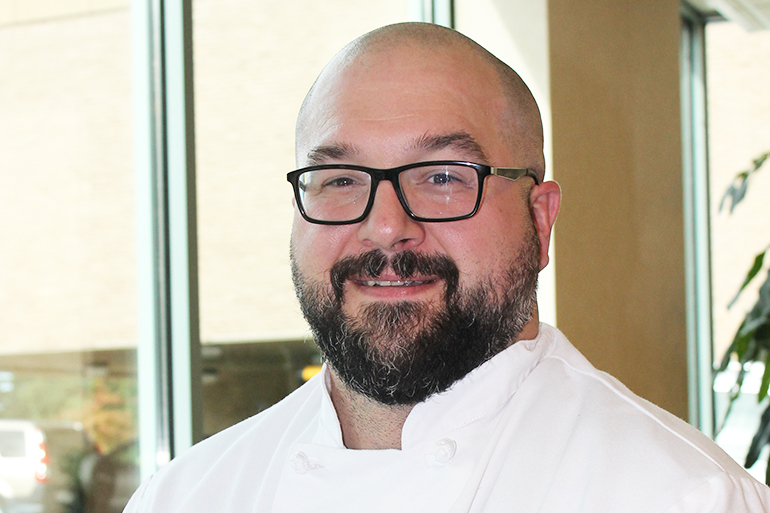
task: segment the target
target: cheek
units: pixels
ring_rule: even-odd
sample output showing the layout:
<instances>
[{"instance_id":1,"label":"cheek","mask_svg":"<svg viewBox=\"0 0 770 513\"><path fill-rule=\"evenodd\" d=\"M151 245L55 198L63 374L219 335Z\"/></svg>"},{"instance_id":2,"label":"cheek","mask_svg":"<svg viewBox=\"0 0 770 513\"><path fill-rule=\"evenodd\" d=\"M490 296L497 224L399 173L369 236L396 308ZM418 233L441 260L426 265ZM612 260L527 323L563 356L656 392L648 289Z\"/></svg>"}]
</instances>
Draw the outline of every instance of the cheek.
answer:
<instances>
[{"instance_id":1,"label":"cheek","mask_svg":"<svg viewBox=\"0 0 770 513\"><path fill-rule=\"evenodd\" d=\"M291 238L291 249L294 260L299 270L307 276L316 279L327 279L331 266L344 255L346 243L350 236L350 226L333 226L317 225L308 223L297 214L294 221Z\"/></svg>"},{"instance_id":2,"label":"cheek","mask_svg":"<svg viewBox=\"0 0 770 513\"><path fill-rule=\"evenodd\" d=\"M497 275L501 269L507 266L504 256L506 252L505 246L510 242L482 226L467 230L453 230L445 233L441 245L443 249L455 262L460 272L460 285L464 286L477 283L482 280L489 279Z\"/></svg>"},{"instance_id":3,"label":"cheek","mask_svg":"<svg viewBox=\"0 0 770 513\"><path fill-rule=\"evenodd\" d=\"M462 225L462 220L442 234L442 245L450 256L455 260L461 272L461 283L477 282L483 279L492 279L507 271L525 243L525 239L531 236L530 231L531 220L527 209L487 209L484 214L470 219L473 223Z\"/></svg>"}]
</instances>

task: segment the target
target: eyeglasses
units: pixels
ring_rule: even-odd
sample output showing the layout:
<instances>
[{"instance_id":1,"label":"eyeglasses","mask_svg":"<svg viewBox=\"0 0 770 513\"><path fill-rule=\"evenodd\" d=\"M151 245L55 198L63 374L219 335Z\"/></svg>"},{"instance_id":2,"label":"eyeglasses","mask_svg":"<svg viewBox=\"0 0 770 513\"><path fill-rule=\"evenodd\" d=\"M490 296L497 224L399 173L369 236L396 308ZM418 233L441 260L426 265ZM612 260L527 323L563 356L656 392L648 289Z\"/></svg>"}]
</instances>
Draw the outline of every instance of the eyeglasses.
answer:
<instances>
[{"instance_id":1,"label":"eyeglasses","mask_svg":"<svg viewBox=\"0 0 770 513\"><path fill-rule=\"evenodd\" d=\"M532 177L536 184L540 182L534 170L528 169L494 167L469 162L455 161L430 161L416 163L385 170L345 164L332 164L307 167L288 173L287 180L292 184L299 210L304 219L311 223L331 225L353 224L363 221L371 210L379 182L385 180L390 181L402 206L412 219L423 222L441 222L465 219L473 216L478 210L481 200L485 178L490 175L500 176L512 180L525 176Z\"/></svg>"}]
</instances>

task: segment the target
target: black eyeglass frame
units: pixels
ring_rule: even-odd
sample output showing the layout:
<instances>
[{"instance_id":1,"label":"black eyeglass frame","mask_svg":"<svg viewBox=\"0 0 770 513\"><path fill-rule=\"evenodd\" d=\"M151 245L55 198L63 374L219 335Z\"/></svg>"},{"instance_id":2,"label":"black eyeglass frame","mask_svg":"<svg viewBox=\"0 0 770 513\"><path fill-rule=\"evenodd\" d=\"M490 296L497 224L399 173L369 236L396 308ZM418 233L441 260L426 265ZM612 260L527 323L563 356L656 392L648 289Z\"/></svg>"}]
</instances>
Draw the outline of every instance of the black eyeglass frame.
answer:
<instances>
[{"instance_id":1,"label":"black eyeglass frame","mask_svg":"<svg viewBox=\"0 0 770 513\"><path fill-rule=\"evenodd\" d=\"M411 219L421 222L448 222L466 219L475 215L478 211L482 197L485 178L489 176L499 176L514 181L524 176L528 176L534 179L536 186L541 183L534 169L526 168L516 168L496 167L464 161L441 160L414 163L388 169L379 169L350 164L327 164L306 167L287 173L287 181L292 184L298 209L305 220L313 224L330 225L338 225L355 224L364 220L369 214L373 205L379 183L384 180L389 181L392 185L401 205ZM478 193L474 208L469 214L447 218L426 218L415 215L408 206L401 189L398 179L399 173L411 169L436 165L459 165L474 168L478 174L479 184ZM299 181L300 175L306 172L325 170L328 169L342 169L353 170L367 173L372 179L368 201L362 214L355 219L344 221L326 221L310 218L307 214L300 196Z\"/></svg>"}]
</instances>

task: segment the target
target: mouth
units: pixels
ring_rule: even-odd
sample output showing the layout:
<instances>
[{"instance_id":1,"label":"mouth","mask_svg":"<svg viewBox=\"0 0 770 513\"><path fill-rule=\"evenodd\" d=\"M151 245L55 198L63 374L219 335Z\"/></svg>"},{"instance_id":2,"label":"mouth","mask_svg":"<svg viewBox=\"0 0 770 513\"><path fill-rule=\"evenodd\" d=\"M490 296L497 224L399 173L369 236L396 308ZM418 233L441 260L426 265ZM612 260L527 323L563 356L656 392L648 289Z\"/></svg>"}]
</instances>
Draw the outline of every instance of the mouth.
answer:
<instances>
[{"instance_id":1,"label":"mouth","mask_svg":"<svg viewBox=\"0 0 770 513\"><path fill-rule=\"evenodd\" d=\"M361 285L369 287L411 287L433 283L436 280L432 280L427 280L351 280Z\"/></svg>"},{"instance_id":2,"label":"mouth","mask_svg":"<svg viewBox=\"0 0 770 513\"><path fill-rule=\"evenodd\" d=\"M366 298L378 298L382 300L409 300L433 294L442 289L449 298L457 287L459 275L456 265L448 256L438 255L422 255L409 250L388 257L378 250L373 250L361 255L346 257L335 263L330 270L330 279L336 300L341 303L345 301L345 294L349 293Z\"/></svg>"}]
</instances>

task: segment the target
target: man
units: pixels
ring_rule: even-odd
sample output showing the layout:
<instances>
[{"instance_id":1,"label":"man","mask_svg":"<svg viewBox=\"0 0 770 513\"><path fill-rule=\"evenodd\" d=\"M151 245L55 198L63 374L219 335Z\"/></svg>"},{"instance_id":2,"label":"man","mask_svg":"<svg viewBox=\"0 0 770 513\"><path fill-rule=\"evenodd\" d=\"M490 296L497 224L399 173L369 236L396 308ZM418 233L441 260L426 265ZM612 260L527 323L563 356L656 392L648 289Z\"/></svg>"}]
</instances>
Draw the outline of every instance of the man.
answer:
<instances>
[{"instance_id":1,"label":"man","mask_svg":"<svg viewBox=\"0 0 770 513\"><path fill-rule=\"evenodd\" d=\"M296 151L299 170L288 175L295 189L296 212L291 245L294 280L300 303L327 362L323 372L273 408L203 442L165 467L138 490L126 511L159 512L429 511L452 512L510 511L525 512L744 512L770 509L770 493L696 430L629 392L619 382L591 367L556 329L538 322L535 292L538 272L547 264L551 230L559 208L560 190L554 182L544 182L542 126L535 100L516 73L473 42L450 29L423 24L402 24L381 28L349 44L324 69L305 100L297 122Z\"/></svg>"}]
</instances>

